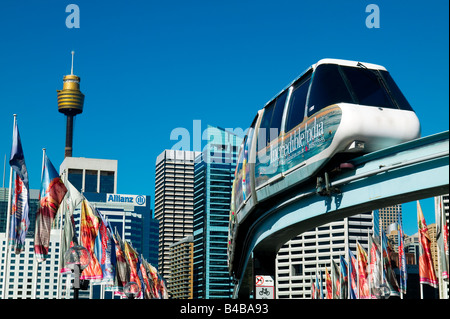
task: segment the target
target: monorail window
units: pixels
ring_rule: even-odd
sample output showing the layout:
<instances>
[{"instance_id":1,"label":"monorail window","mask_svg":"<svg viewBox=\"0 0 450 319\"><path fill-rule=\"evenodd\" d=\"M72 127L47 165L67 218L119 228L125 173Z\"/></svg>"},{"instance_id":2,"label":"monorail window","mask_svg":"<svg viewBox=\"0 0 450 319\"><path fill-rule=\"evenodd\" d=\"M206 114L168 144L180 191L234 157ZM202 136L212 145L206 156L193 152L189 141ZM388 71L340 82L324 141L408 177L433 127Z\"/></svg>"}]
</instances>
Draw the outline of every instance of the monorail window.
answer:
<instances>
[{"instance_id":1,"label":"monorail window","mask_svg":"<svg viewBox=\"0 0 450 319\"><path fill-rule=\"evenodd\" d=\"M387 108L398 108L393 103L382 83L383 80L377 70L375 70L359 67L342 67L346 76L350 83L354 93L357 99L357 103L362 105L377 106Z\"/></svg>"},{"instance_id":2,"label":"monorail window","mask_svg":"<svg viewBox=\"0 0 450 319\"><path fill-rule=\"evenodd\" d=\"M263 116L259 130L258 139L257 146L258 144L258 151L264 149L270 142L278 137L280 133L283 112L288 91L286 90L274 101L272 101L269 105L265 107Z\"/></svg>"},{"instance_id":3,"label":"monorail window","mask_svg":"<svg viewBox=\"0 0 450 319\"><path fill-rule=\"evenodd\" d=\"M287 120L285 132L288 132L303 121L305 110L306 100L309 86L311 77L310 73L309 75L299 81L299 83L295 84L295 87L292 93L289 104L287 116Z\"/></svg>"},{"instance_id":4,"label":"monorail window","mask_svg":"<svg viewBox=\"0 0 450 319\"><path fill-rule=\"evenodd\" d=\"M413 111L412 107L411 106L393 79L387 71L380 71L393 97L396 101L400 109L405 110Z\"/></svg>"},{"instance_id":5,"label":"monorail window","mask_svg":"<svg viewBox=\"0 0 450 319\"><path fill-rule=\"evenodd\" d=\"M341 102L354 103L352 98L343 80L338 68L338 65L332 64L323 64L318 66L314 73L308 101L308 116L312 115L323 108Z\"/></svg>"},{"instance_id":6,"label":"monorail window","mask_svg":"<svg viewBox=\"0 0 450 319\"><path fill-rule=\"evenodd\" d=\"M258 151L259 151L265 148L269 139L268 129L270 128L270 125L275 105L275 101L272 101L269 105L264 108L264 111L259 130L257 142Z\"/></svg>"}]
</instances>

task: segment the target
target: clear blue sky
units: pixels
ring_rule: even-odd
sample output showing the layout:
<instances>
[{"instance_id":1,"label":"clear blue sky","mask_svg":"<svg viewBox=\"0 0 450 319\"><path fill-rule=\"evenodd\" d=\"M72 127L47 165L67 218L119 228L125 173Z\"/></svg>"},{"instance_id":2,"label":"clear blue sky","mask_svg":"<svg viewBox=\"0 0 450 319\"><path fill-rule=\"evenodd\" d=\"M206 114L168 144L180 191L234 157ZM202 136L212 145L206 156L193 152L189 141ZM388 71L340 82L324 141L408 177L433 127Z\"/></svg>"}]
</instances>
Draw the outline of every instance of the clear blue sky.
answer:
<instances>
[{"instance_id":1,"label":"clear blue sky","mask_svg":"<svg viewBox=\"0 0 450 319\"><path fill-rule=\"evenodd\" d=\"M62 89L62 77L70 72L70 51L75 50L74 73L81 77L81 90L86 96L83 114L77 116L75 123L73 157L118 159L118 193L154 195L154 168L156 156L177 142L169 139L171 131L180 126L192 132L193 120L201 120L203 131L207 124L229 128L247 128L258 109L310 65L325 57L364 61L384 65L390 72L419 116L423 136L449 130L449 5L447 0L409 1L348 0L344 1L268 1L258 0L198 1L99 1L69 0L23 1L3 0L0 6L0 153L2 160L10 154L13 113L17 114L31 188L39 189L43 147L56 168L63 162L65 139L65 117L57 111L56 89ZM67 29L65 8L72 2L80 7L80 28ZM380 29L366 28L366 5L376 3L380 9ZM404 227L407 234L416 233L415 203L405 206ZM422 205L429 224L433 222L433 201L425 200Z\"/></svg>"}]
</instances>

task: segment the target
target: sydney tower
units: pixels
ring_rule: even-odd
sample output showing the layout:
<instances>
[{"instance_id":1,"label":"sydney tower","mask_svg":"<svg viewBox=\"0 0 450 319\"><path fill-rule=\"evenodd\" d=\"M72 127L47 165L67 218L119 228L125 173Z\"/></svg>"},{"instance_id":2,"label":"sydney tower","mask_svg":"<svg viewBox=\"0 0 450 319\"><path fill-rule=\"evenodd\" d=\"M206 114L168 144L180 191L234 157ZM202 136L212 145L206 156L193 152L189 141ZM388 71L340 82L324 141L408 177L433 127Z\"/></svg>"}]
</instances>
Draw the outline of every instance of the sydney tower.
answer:
<instances>
[{"instance_id":1,"label":"sydney tower","mask_svg":"<svg viewBox=\"0 0 450 319\"><path fill-rule=\"evenodd\" d=\"M63 81L63 90L57 90L58 111L66 115L67 119L66 134L65 157L72 157L73 131L73 120L75 115L82 113L83 109L84 99L84 94L80 90L80 77L73 74L73 63L74 51L71 51L72 59L71 74L64 76Z\"/></svg>"}]
</instances>

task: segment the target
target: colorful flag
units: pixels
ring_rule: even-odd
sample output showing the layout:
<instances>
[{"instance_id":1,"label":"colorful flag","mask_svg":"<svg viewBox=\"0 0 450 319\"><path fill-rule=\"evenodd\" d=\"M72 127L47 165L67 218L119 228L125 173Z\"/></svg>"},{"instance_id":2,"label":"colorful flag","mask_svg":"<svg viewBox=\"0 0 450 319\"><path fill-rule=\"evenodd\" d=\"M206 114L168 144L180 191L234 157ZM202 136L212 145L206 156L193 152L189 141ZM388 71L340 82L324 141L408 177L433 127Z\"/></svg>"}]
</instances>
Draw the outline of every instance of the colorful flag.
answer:
<instances>
[{"instance_id":1,"label":"colorful flag","mask_svg":"<svg viewBox=\"0 0 450 319\"><path fill-rule=\"evenodd\" d=\"M348 265L349 273L349 277L350 277L349 281L350 299L357 299L359 295L358 296L357 275L356 271L357 267L357 262L356 258L353 253L349 249L349 260L350 258Z\"/></svg>"},{"instance_id":2,"label":"colorful flag","mask_svg":"<svg viewBox=\"0 0 450 319\"><path fill-rule=\"evenodd\" d=\"M348 297L348 267L346 262L344 256L341 255L340 258L340 294L340 299L347 299Z\"/></svg>"},{"instance_id":3,"label":"colorful flag","mask_svg":"<svg viewBox=\"0 0 450 319\"><path fill-rule=\"evenodd\" d=\"M81 245L87 249L90 255L91 259L89 265L82 272L80 278L81 279L89 280L94 282L98 282L102 280L103 276L102 270L98 260L95 253L95 248L96 240L99 230L100 226L100 222L99 217L94 214L93 210L89 202L85 199L83 199L81 207L80 235Z\"/></svg>"},{"instance_id":4,"label":"colorful flag","mask_svg":"<svg viewBox=\"0 0 450 319\"><path fill-rule=\"evenodd\" d=\"M47 259L50 239L51 228L61 202L66 194L67 190L59 175L45 153L44 156L44 163L39 200L40 204L39 209L36 215L36 220L35 235L34 248L37 261L41 262Z\"/></svg>"},{"instance_id":5,"label":"colorful flag","mask_svg":"<svg viewBox=\"0 0 450 319\"><path fill-rule=\"evenodd\" d=\"M315 281L316 289L316 294L317 298L315 299L322 299L322 297L320 293L319 281L318 276L316 271L316 277Z\"/></svg>"},{"instance_id":6,"label":"colorful flag","mask_svg":"<svg viewBox=\"0 0 450 319\"><path fill-rule=\"evenodd\" d=\"M112 237L114 242L116 259L114 285L107 289L110 290L115 291L115 295L123 295L123 288L129 281L130 274L129 270L129 266L126 259L124 252L124 246L120 237L116 229L115 235Z\"/></svg>"},{"instance_id":7,"label":"colorful flag","mask_svg":"<svg viewBox=\"0 0 450 319\"><path fill-rule=\"evenodd\" d=\"M357 242L357 250L358 272L358 293L359 299L366 299L370 298L369 292L368 281L367 267L368 259L367 254L363 247Z\"/></svg>"},{"instance_id":8,"label":"colorful flag","mask_svg":"<svg viewBox=\"0 0 450 319\"><path fill-rule=\"evenodd\" d=\"M15 173L15 179L14 196L12 206L10 219L9 242L11 249L15 251L15 254L20 254L24 249L26 234L28 230L29 226L29 184L27 171L17 123L15 120L14 124L13 135L13 139L10 158L9 162Z\"/></svg>"},{"instance_id":9,"label":"colorful flag","mask_svg":"<svg viewBox=\"0 0 450 319\"><path fill-rule=\"evenodd\" d=\"M332 282L331 277L327 269L327 267L325 267L326 277L326 288L327 292L326 299L333 299L332 288Z\"/></svg>"},{"instance_id":10,"label":"colorful flag","mask_svg":"<svg viewBox=\"0 0 450 319\"><path fill-rule=\"evenodd\" d=\"M381 231L383 259L383 263L385 283L388 287L390 291L390 296L399 296L399 286L392 266L391 265L391 253L393 250L391 247L386 235L383 229Z\"/></svg>"},{"instance_id":11,"label":"colorful flag","mask_svg":"<svg viewBox=\"0 0 450 319\"><path fill-rule=\"evenodd\" d=\"M331 271L332 283L332 288L333 294L332 299L340 299L340 274L339 268L334 260L332 260L332 267Z\"/></svg>"},{"instance_id":12,"label":"colorful flag","mask_svg":"<svg viewBox=\"0 0 450 319\"><path fill-rule=\"evenodd\" d=\"M152 291L152 298L157 299L161 299L162 297L159 290L158 285L159 277L156 268L150 264L145 262L144 264L145 264L150 280L151 278L151 283L150 283L152 288L151 293Z\"/></svg>"},{"instance_id":13,"label":"colorful flag","mask_svg":"<svg viewBox=\"0 0 450 319\"><path fill-rule=\"evenodd\" d=\"M441 273L442 279L448 281L449 279L449 255L448 232L448 226L445 214L443 203L443 198L444 197L440 196L435 197L435 201L436 209L435 207L436 232L436 238L437 244L439 251L439 260L440 266L439 268Z\"/></svg>"},{"instance_id":14,"label":"colorful flag","mask_svg":"<svg viewBox=\"0 0 450 319\"><path fill-rule=\"evenodd\" d=\"M127 241L124 241L124 250L128 263L130 267L130 282L135 282L137 283L139 287L139 291L141 291L141 282L138 275L138 255L134 249L132 247ZM140 298L141 297L141 293L139 293L136 297L136 298Z\"/></svg>"},{"instance_id":15,"label":"colorful flag","mask_svg":"<svg viewBox=\"0 0 450 319\"><path fill-rule=\"evenodd\" d=\"M400 223L401 222L397 223L398 231L398 260L399 264L400 280L400 291L402 294L406 294L407 290L407 278L406 259L404 247L404 237L402 227Z\"/></svg>"},{"instance_id":16,"label":"colorful flag","mask_svg":"<svg viewBox=\"0 0 450 319\"><path fill-rule=\"evenodd\" d=\"M431 254L431 239L428 233L428 229L425 220L419 201L417 201L418 222L419 236L419 275L421 284L427 284L435 288L439 287L436 277Z\"/></svg>"},{"instance_id":17,"label":"colorful flag","mask_svg":"<svg viewBox=\"0 0 450 319\"><path fill-rule=\"evenodd\" d=\"M80 194L76 188L68 181L64 184L66 185L67 191L66 195L63 201L65 216L63 232L62 240L61 245L60 262L61 268L60 273L70 273L72 269L65 267L64 260L64 253L70 248L78 244L78 240L77 235L75 229L75 222L73 214L76 208L82 201L84 197Z\"/></svg>"},{"instance_id":18,"label":"colorful flag","mask_svg":"<svg viewBox=\"0 0 450 319\"><path fill-rule=\"evenodd\" d=\"M145 261L142 257L142 254L140 257L140 271L141 275L140 275L142 279L141 280L143 284L143 293L144 299L152 299L150 279L149 279L147 270L146 266Z\"/></svg>"},{"instance_id":19,"label":"colorful flag","mask_svg":"<svg viewBox=\"0 0 450 319\"><path fill-rule=\"evenodd\" d=\"M379 245L376 239L370 235L369 236L370 257L369 270L369 285L371 290L370 292L371 298L378 298L382 282L382 275L381 270L382 272L381 255Z\"/></svg>"},{"instance_id":20,"label":"colorful flag","mask_svg":"<svg viewBox=\"0 0 450 319\"><path fill-rule=\"evenodd\" d=\"M311 299L316 299L316 293L315 284L311 276Z\"/></svg>"},{"instance_id":21,"label":"colorful flag","mask_svg":"<svg viewBox=\"0 0 450 319\"><path fill-rule=\"evenodd\" d=\"M115 250L115 246L114 242L112 238L112 230L108 222L96 208L97 217L98 215L100 219L100 225L99 232L97 236L97 241L95 241L99 244L99 248L96 244L96 252L102 271L103 278L101 284L108 286L112 286L114 282L115 272L116 257Z\"/></svg>"}]
</instances>

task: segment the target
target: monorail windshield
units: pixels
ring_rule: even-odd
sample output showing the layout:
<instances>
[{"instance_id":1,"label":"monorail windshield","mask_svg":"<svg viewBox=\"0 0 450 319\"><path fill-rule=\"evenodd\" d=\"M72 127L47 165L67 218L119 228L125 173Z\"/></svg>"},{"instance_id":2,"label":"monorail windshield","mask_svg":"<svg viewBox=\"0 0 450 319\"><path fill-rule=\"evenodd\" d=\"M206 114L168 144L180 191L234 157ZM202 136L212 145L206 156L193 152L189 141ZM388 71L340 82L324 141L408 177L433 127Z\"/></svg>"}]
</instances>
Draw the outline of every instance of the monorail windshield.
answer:
<instances>
[{"instance_id":1,"label":"monorail windshield","mask_svg":"<svg viewBox=\"0 0 450 319\"><path fill-rule=\"evenodd\" d=\"M315 70L307 104L307 114L310 116L323 108L336 103L348 103L395 109L408 110L412 111L412 108L387 71L382 70L368 69L361 64L357 67L353 67L333 64L321 64Z\"/></svg>"}]
</instances>

